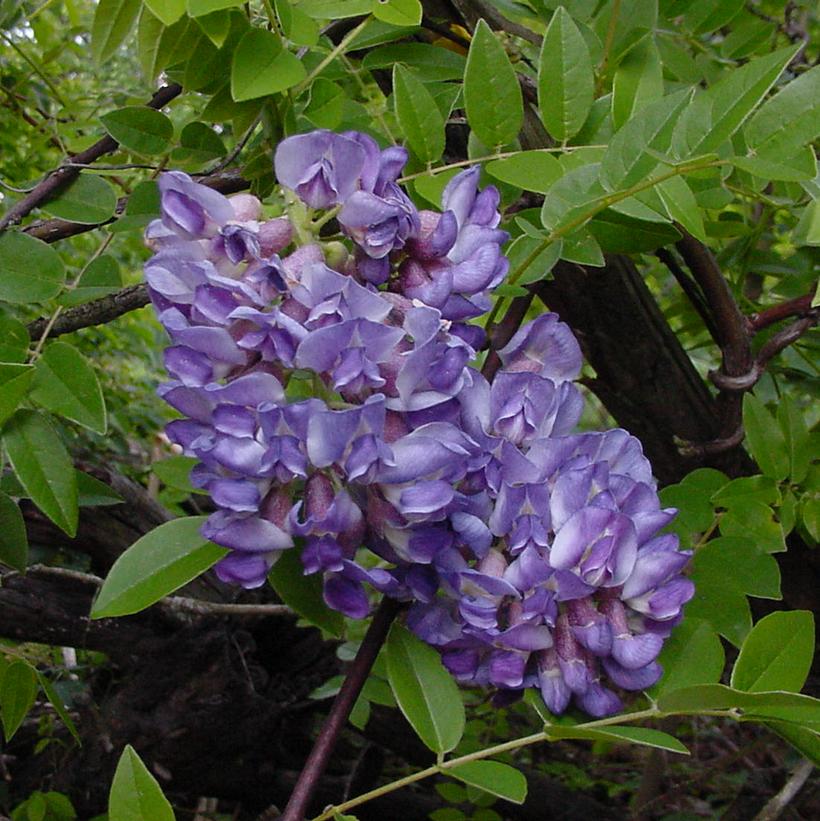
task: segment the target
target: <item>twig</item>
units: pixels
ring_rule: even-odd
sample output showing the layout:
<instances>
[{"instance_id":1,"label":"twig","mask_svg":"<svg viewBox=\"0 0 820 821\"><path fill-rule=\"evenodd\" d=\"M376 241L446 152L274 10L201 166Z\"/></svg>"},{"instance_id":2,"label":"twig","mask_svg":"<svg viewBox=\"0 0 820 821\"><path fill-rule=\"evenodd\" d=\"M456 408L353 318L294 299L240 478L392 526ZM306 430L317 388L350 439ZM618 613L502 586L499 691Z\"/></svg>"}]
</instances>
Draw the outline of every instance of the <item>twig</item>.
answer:
<instances>
[{"instance_id":1,"label":"twig","mask_svg":"<svg viewBox=\"0 0 820 821\"><path fill-rule=\"evenodd\" d=\"M775 821L801 789L815 766L809 761L804 758L794 770L784 786L763 808L755 817L753 821Z\"/></svg>"},{"instance_id":2,"label":"twig","mask_svg":"<svg viewBox=\"0 0 820 821\"><path fill-rule=\"evenodd\" d=\"M802 316L811 310L811 304L816 291L816 286L812 291L800 297L788 300L748 316L747 320L750 330L755 333L783 319L793 316Z\"/></svg>"},{"instance_id":3,"label":"twig","mask_svg":"<svg viewBox=\"0 0 820 821\"><path fill-rule=\"evenodd\" d=\"M150 302L145 284L137 284L122 289L113 294L75 307L65 311L57 317L43 317L33 321L28 326L29 337L33 339L42 339L49 322L53 319L48 335L52 338L86 327L108 323L122 315L146 305Z\"/></svg>"},{"instance_id":4,"label":"twig","mask_svg":"<svg viewBox=\"0 0 820 821\"><path fill-rule=\"evenodd\" d=\"M303 821L306 811L336 743L389 631L390 626L403 605L393 599L385 598L376 612L341 688L335 699L312 750L302 770L280 821Z\"/></svg>"},{"instance_id":5,"label":"twig","mask_svg":"<svg viewBox=\"0 0 820 821\"><path fill-rule=\"evenodd\" d=\"M168 596L157 602L156 606L174 613L185 613L203 616L237 616L248 617L295 616L294 611L286 605L276 604L239 604L219 602L213 602L181 596ZM28 568L29 573L66 578L91 586L100 587L104 580L95 575L66 568L35 564Z\"/></svg>"},{"instance_id":6,"label":"twig","mask_svg":"<svg viewBox=\"0 0 820 821\"><path fill-rule=\"evenodd\" d=\"M678 263L674 255L668 249L660 248L654 253L657 257L668 269L672 274L704 323L712 338L716 338L718 332L703 296L697 285Z\"/></svg>"},{"instance_id":7,"label":"twig","mask_svg":"<svg viewBox=\"0 0 820 821\"><path fill-rule=\"evenodd\" d=\"M93 162L100 157L117 149L120 144L110 136L105 136L87 149L69 158L69 165L62 165L50 173L26 196L15 204L0 220L0 233L9 226L18 223L35 208L43 204L79 175L82 166ZM160 109L180 94L183 89L177 84L173 83L160 88L146 105L150 108Z\"/></svg>"},{"instance_id":8,"label":"twig","mask_svg":"<svg viewBox=\"0 0 820 821\"><path fill-rule=\"evenodd\" d=\"M115 216L100 223L78 223L57 219L53 219L34 222L28 225L23 229L25 233L49 243L55 242L66 238L91 231L115 221L126 209L129 197L122 197L118 200L115 212ZM250 187L250 182L242 177L237 170L230 170L197 179L197 182L227 195L245 190Z\"/></svg>"}]
</instances>

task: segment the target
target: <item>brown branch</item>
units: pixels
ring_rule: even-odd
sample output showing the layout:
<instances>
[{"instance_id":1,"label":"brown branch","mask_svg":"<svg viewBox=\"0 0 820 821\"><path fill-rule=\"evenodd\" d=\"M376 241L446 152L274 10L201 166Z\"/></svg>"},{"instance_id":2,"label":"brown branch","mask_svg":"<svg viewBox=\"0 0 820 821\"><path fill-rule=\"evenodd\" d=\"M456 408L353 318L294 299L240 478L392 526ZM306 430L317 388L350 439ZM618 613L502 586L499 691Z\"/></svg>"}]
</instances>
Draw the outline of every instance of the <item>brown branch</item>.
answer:
<instances>
[{"instance_id":1,"label":"brown branch","mask_svg":"<svg viewBox=\"0 0 820 821\"><path fill-rule=\"evenodd\" d=\"M654 253L673 275L684 293L700 317L713 339L717 336L718 332L708 307L704 300L703 295L694 281L682 268L672 252L664 248L660 248Z\"/></svg>"},{"instance_id":2,"label":"brown branch","mask_svg":"<svg viewBox=\"0 0 820 821\"><path fill-rule=\"evenodd\" d=\"M784 302L748 316L747 320L750 330L755 333L783 319L794 316L803 316L811 311L811 306L816 290L816 284L812 291L802 296Z\"/></svg>"},{"instance_id":3,"label":"brown branch","mask_svg":"<svg viewBox=\"0 0 820 821\"><path fill-rule=\"evenodd\" d=\"M0 233L9 226L18 223L33 210L46 202L79 175L81 168L76 166L90 164L100 157L117 149L120 143L107 135L85 150L68 158L71 165L63 165L48 174L29 194L15 204L0 220ZM159 89L146 105L151 108L160 109L180 94L183 88L177 84L173 83Z\"/></svg>"},{"instance_id":4,"label":"brown branch","mask_svg":"<svg viewBox=\"0 0 820 821\"><path fill-rule=\"evenodd\" d=\"M116 217L120 216L126 209L128 198L123 196L118 201L114 217L101 223L92 224L71 222L59 219L52 219L34 222L22 229L29 235L50 243L93 230L116 221ZM200 183L227 195L245 190L250 187L250 182L242 177L236 169L213 174L196 180Z\"/></svg>"},{"instance_id":5,"label":"brown branch","mask_svg":"<svg viewBox=\"0 0 820 821\"><path fill-rule=\"evenodd\" d=\"M137 284L122 289L110 295L75 307L62 313L54 323L49 332L49 339L87 327L108 323L122 315L147 305L149 300L145 284ZM39 340L45 329L48 318L42 317L28 324L30 338Z\"/></svg>"},{"instance_id":6,"label":"brown branch","mask_svg":"<svg viewBox=\"0 0 820 821\"><path fill-rule=\"evenodd\" d=\"M514 298L502 320L489 331L490 341L489 339L490 348L481 372L488 381L492 381L495 374L501 365L501 361L497 353L498 350L504 347L518 330L529 309L534 297L534 292L530 292L527 296L521 296Z\"/></svg>"},{"instance_id":7,"label":"brown branch","mask_svg":"<svg viewBox=\"0 0 820 821\"><path fill-rule=\"evenodd\" d=\"M325 721L319 735L303 768L280 821L302 821L341 732L386 638L391 625L402 606L398 601L385 598L376 612L348 673Z\"/></svg>"}]
</instances>

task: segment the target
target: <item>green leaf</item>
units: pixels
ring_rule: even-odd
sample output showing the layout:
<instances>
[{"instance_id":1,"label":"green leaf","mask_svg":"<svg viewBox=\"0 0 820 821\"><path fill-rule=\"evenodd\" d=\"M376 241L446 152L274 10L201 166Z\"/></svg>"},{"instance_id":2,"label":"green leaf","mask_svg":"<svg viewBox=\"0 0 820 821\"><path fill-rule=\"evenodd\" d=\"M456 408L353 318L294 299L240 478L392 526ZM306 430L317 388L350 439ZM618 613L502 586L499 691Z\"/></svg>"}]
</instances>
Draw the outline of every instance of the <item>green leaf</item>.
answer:
<instances>
[{"instance_id":1,"label":"green leaf","mask_svg":"<svg viewBox=\"0 0 820 821\"><path fill-rule=\"evenodd\" d=\"M549 190L545 196L541 211L541 220L544 227L551 231L561 228L588 213L603 193L599 180L599 164L591 163L573 169L564 174Z\"/></svg>"},{"instance_id":2,"label":"green leaf","mask_svg":"<svg viewBox=\"0 0 820 821\"><path fill-rule=\"evenodd\" d=\"M601 183L609 190L618 190L628 188L648 176L658 166L658 160L651 152L664 152L669 148L675 126L692 96L690 90L684 90L651 103L632 118L614 136L601 162Z\"/></svg>"},{"instance_id":3,"label":"green leaf","mask_svg":"<svg viewBox=\"0 0 820 821\"><path fill-rule=\"evenodd\" d=\"M467 118L472 130L484 144L490 147L511 143L517 136L523 120L523 106L521 90L514 70L502 45L482 18L477 25L468 53L464 76L464 99Z\"/></svg>"},{"instance_id":4,"label":"green leaf","mask_svg":"<svg viewBox=\"0 0 820 821\"><path fill-rule=\"evenodd\" d=\"M580 130L587 118L594 98L594 77L592 63L586 43L569 13L560 5L552 18L545 34L539 60L538 73L538 96L541 118L547 130L555 140L564 143Z\"/></svg>"},{"instance_id":5,"label":"green leaf","mask_svg":"<svg viewBox=\"0 0 820 821\"><path fill-rule=\"evenodd\" d=\"M782 526L775 518L775 514L770 507L757 501L744 499L745 500L735 500L721 519L720 528L722 536L745 539L759 551L770 553L782 552L786 550L785 539Z\"/></svg>"},{"instance_id":6,"label":"green leaf","mask_svg":"<svg viewBox=\"0 0 820 821\"><path fill-rule=\"evenodd\" d=\"M577 726L549 725L544 729L550 740L575 739L595 741L624 742L661 749L680 754L689 755L689 750L677 739L667 733L649 728L613 725L603 728L586 728L582 725Z\"/></svg>"},{"instance_id":7,"label":"green leaf","mask_svg":"<svg viewBox=\"0 0 820 821\"><path fill-rule=\"evenodd\" d=\"M812 456L809 431L804 415L788 395L782 395L778 404L777 419L784 437L790 465L789 476L792 483L801 483L807 475Z\"/></svg>"},{"instance_id":8,"label":"green leaf","mask_svg":"<svg viewBox=\"0 0 820 821\"><path fill-rule=\"evenodd\" d=\"M665 643L658 660L663 668L663 676L653 690L653 697L657 698L662 693L698 684L717 683L720 679L724 667L725 657L722 644L714 628L704 620L690 617L687 610L687 615L683 622L672 631L672 635Z\"/></svg>"},{"instance_id":9,"label":"green leaf","mask_svg":"<svg viewBox=\"0 0 820 821\"><path fill-rule=\"evenodd\" d=\"M386 654L388 677L393 693L402 712L425 745L436 753L444 753L453 749L461 739L465 724L464 706L456 683L443 666L435 649L420 640L398 623L394 623L390 631L386 645Z\"/></svg>"},{"instance_id":10,"label":"green leaf","mask_svg":"<svg viewBox=\"0 0 820 821\"><path fill-rule=\"evenodd\" d=\"M752 455L764 475L769 476L778 481L785 479L789 472L789 458L783 433L762 402L751 394L746 393L743 398L743 421L746 434L746 440Z\"/></svg>"},{"instance_id":11,"label":"green leaf","mask_svg":"<svg viewBox=\"0 0 820 821\"><path fill-rule=\"evenodd\" d=\"M374 0L301 0L299 7L309 16L316 19L340 19L371 13Z\"/></svg>"},{"instance_id":12,"label":"green leaf","mask_svg":"<svg viewBox=\"0 0 820 821\"><path fill-rule=\"evenodd\" d=\"M78 518L78 498L75 472L69 455L61 440L44 415L32 410L23 409L17 411L3 429L3 439L8 457L15 474L32 501L59 527L72 537L76 534Z\"/></svg>"},{"instance_id":13,"label":"green leaf","mask_svg":"<svg viewBox=\"0 0 820 821\"><path fill-rule=\"evenodd\" d=\"M743 504L752 501L766 505L775 505L781 502L781 494L775 481L769 477L758 475L732 479L711 496L711 500L716 506L730 508L739 503Z\"/></svg>"},{"instance_id":14,"label":"green leaf","mask_svg":"<svg viewBox=\"0 0 820 821\"><path fill-rule=\"evenodd\" d=\"M400 64L396 64L393 73L393 100L397 118L407 142L420 161L424 163L430 163L441 158L445 144L444 119L433 98L422 82L415 77L411 72Z\"/></svg>"},{"instance_id":15,"label":"green leaf","mask_svg":"<svg viewBox=\"0 0 820 821\"><path fill-rule=\"evenodd\" d=\"M773 97L764 103L750 119L744 130L744 137L751 156L774 158L792 155L797 149L815 140L820 134L820 66L815 66L787 84Z\"/></svg>"},{"instance_id":16,"label":"green leaf","mask_svg":"<svg viewBox=\"0 0 820 821\"><path fill-rule=\"evenodd\" d=\"M64 701L47 677L39 671L36 671L39 683L45 694L46 698L60 718L65 726L78 744L81 745L81 740L75 724Z\"/></svg>"},{"instance_id":17,"label":"green leaf","mask_svg":"<svg viewBox=\"0 0 820 821\"><path fill-rule=\"evenodd\" d=\"M519 152L512 156L492 161L486 165L486 172L497 179L525 190L540 193L546 193L555 182L562 176L563 170L561 165L555 157L544 151L532 150Z\"/></svg>"},{"instance_id":18,"label":"green leaf","mask_svg":"<svg viewBox=\"0 0 820 821\"><path fill-rule=\"evenodd\" d=\"M657 703L659 711L671 713L696 713L708 710L722 710L735 709L741 711L744 716L754 720L772 719L792 722L804 725L820 726L820 700L801 694L781 691L751 692L740 691L721 684L704 684L672 691L661 696Z\"/></svg>"},{"instance_id":19,"label":"green leaf","mask_svg":"<svg viewBox=\"0 0 820 821\"><path fill-rule=\"evenodd\" d=\"M816 246L820 245L820 200L814 199L803 209L798 223L792 235L792 242L797 246Z\"/></svg>"},{"instance_id":20,"label":"green leaf","mask_svg":"<svg viewBox=\"0 0 820 821\"><path fill-rule=\"evenodd\" d=\"M660 56L653 39L648 37L630 51L620 63L614 75L611 105L613 124L616 130L621 128L635 113L644 108L649 103L662 97L664 88Z\"/></svg>"},{"instance_id":21,"label":"green leaf","mask_svg":"<svg viewBox=\"0 0 820 821\"><path fill-rule=\"evenodd\" d=\"M94 370L73 345L61 342L55 342L48 346L36 362L33 388L30 397L42 407L103 435L107 428L107 416L101 388Z\"/></svg>"},{"instance_id":22,"label":"green leaf","mask_svg":"<svg viewBox=\"0 0 820 821\"><path fill-rule=\"evenodd\" d=\"M683 17L683 22L686 28L697 34L707 33L723 27L736 17L743 10L744 0L723 0L719 3L715 3L714 0L696 0L690 2Z\"/></svg>"},{"instance_id":23,"label":"green leaf","mask_svg":"<svg viewBox=\"0 0 820 821\"><path fill-rule=\"evenodd\" d=\"M754 692L777 690L782 690L798 692L804 685L811 666L814 650L814 617L810 611L774 612L760 620L745 639L733 669L730 684L737 689Z\"/></svg>"},{"instance_id":24,"label":"green leaf","mask_svg":"<svg viewBox=\"0 0 820 821\"><path fill-rule=\"evenodd\" d=\"M18 504L4 493L0 492L0 561L21 572L25 572L28 560L28 543L24 520Z\"/></svg>"},{"instance_id":25,"label":"green leaf","mask_svg":"<svg viewBox=\"0 0 820 821\"><path fill-rule=\"evenodd\" d=\"M171 806L156 780L143 763L131 745L126 745L120 758L115 772L109 795L108 814L108 821L174 821L175 816Z\"/></svg>"},{"instance_id":26,"label":"green leaf","mask_svg":"<svg viewBox=\"0 0 820 821\"><path fill-rule=\"evenodd\" d=\"M55 296L61 290L65 277L65 267L59 255L53 247L40 240L20 232L7 231L0 236L0 301L22 304L33 302L43 302Z\"/></svg>"},{"instance_id":27,"label":"green leaf","mask_svg":"<svg viewBox=\"0 0 820 821\"><path fill-rule=\"evenodd\" d=\"M76 285L70 290L65 291L58 299L58 303L64 307L68 307L80 304L109 295L122 287L122 279L118 262L113 256L106 254L91 260L81 275Z\"/></svg>"},{"instance_id":28,"label":"green leaf","mask_svg":"<svg viewBox=\"0 0 820 821\"><path fill-rule=\"evenodd\" d=\"M34 368L30 365L0 362L0 428L16 410L27 395L34 376Z\"/></svg>"},{"instance_id":29,"label":"green leaf","mask_svg":"<svg viewBox=\"0 0 820 821\"><path fill-rule=\"evenodd\" d=\"M149 155L162 153L166 149L173 134L173 125L170 119L159 111L143 106L129 106L102 115L100 119L109 135L127 149L136 153Z\"/></svg>"},{"instance_id":30,"label":"green leaf","mask_svg":"<svg viewBox=\"0 0 820 821\"><path fill-rule=\"evenodd\" d=\"M156 461L151 465L151 469L163 483L171 487L189 492L204 492L193 488L190 481L190 473L192 469L198 462L196 458L179 455Z\"/></svg>"},{"instance_id":31,"label":"green leaf","mask_svg":"<svg viewBox=\"0 0 820 821\"><path fill-rule=\"evenodd\" d=\"M295 55L286 49L278 36L271 32L256 28L250 28L239 42L234 52L231 70L231 93L234 100L239 102L277 93L295 85L306 76L305 68Z\"/></svg>"},{"instance_id":32,"label":"green leaf","mask_svg":"<svg viewBox=\"0 0 820 821\"><path fill-rule=\"evenodd\" d=\"M275 0L275 9L285 37L292 43L298 45L313 46L319 41L319 28L315 21L308 16L304 11L287 0Z\"/></svg>"},{"instance_id":33,"label":"green leaf","mask_svg":"<svg viewBox=\"0 0 820 821\"><path fill-rule=\"evenodd\" d=\"M603 251L609 253L636 253L646 251L653 251L658 248L672 243L680 239L681 235L672 225L635 219L619 213L612 209L606 209L589 222L588 229Z\"/></svg>"},{"instance_id":34,"label":"green leaf","mask_svg":"<svg viewBox=\"0 0 820 821\"><path fill-rule=\"evenodd\" d=\"M182 17L186 9L186 0L144 0L144 4L153 14L157 18L166 26L170 26Z\"/></svg>"},{"instance_id":35,"label":"green leaf","mask_svg":"<svg viewBox=\"0 0 820 821\"><path fill-rule=\"evenodd\" d=\"M191 162L201 164L226 156L227 150L220 136L205 124L201 122L191 122L184 127L180 135L180 146L172 151L171 156L172 160Z\"/></svg>"},{"instance_id":36,"label":"green leaf","mask_svg":"<svg viewBox=\"0 0 820 821\"><path fill-rule=\"evenodd\" d=\"M243 0L187 0L187 7L189 16L196 17L202 16L224 9L239 7L243 4Z\"/></svg>"},{"instance_id":37,"label":"green leaf","mask_svg":"<svg viewBox=\"0 0 820 821\"><path fill-rule=\"evenodd\" d=\"M368 53L362 62L362 66L369 70L384 68L392 69L394 64L401 63L415 72L423 82L461 80L465 70L465 59L462 55L449 50L422 43L402 43L379 47Z\"/></svg>"},{"instance_id":38,"label":"green leaf","mask_svg":"<svg viewBox=\"0 0 820 821\"><path fill-rule=\"evenodd\" d=\"M335 129L342 121L344 110L344 101L346 97L344 90L337 84L323 78L318 78L313 83L310 89L310 101L303 113L313 124L320 128Z\"/></svg>"},{"instance_id":39,"label":"green leaf","mask_svg":"<svg viewBox=\"0 0 820 821\"><path fill-rule=\"evenodd\" d=\"M99 0L95 10L91 32L91 53L94 60L99 64L103 63L109 59L126 39L136 19L142 5L141 0Z\"/></svg>"},{"instance_id":40,"label":"green leaf","mask_svg":"<svg viewBox=\"0 0 820 821\"><path fill-rule=\"evenodd\" d=\"M561 240L552 243L538 253L531 262L527 262L542 244L542 241L526 235L516 238L506 251L510 264L510 271L518 276L516 281L520 286L545 279L560 257L562 248Z\"/></svg>"},{"instance_id":41,"label":"green leaf","mask_svg":"<svg viewBox=\"0 0 820 821\"><path fill-rule=\"evenodd\" d=\"M817 160L811 146L805 146L790 152L776 155L732 157L731 162L737 168L762 179L772 180L793 181L797 182L814 179L817 173Z\"/></svg>"},{"instance_id":42,"label":"green leaf","mask_svg":"<svg viewBox=\"0 0 820 821\"><path fill-rule=\"evenodd\" d=\"M411 27L421 25L422 7L419 0L377 0L373 5L373 15L383 22L396 26Z\"/></svg>"},{"instance_id":43,"label":"green leaf","mask_svg":"<svg viewBox=\"0 0 820 821\"><path fill-rule=\"evenodd\" d=\"M231 31L232 19L231 11L222 9L196 18L196 23L199 27L206 35L213 45L218 49L224 45Z\"/></svg>"},{"instance_id":44,"label":"green leaf","mask_svg":"<svg viewBox=\"0 0 820 821\"><path fill-rule=\"evenodd\" d=\"M671 219L678 223L691 234L703 242L707 241L701 212L692 191L682 176L673 176L653 186Z\"/></svg>"},{"instance_id":45,"label":"green leaf","mask_svg":"<svg viewBox=\"0 0 820 821\"><path fill-rule=\"evenodd\" d=\"M78 502L81 507L111 506L124 503L124 499L105 483L86 473L76 469L76 476L78 491Z\"/></svg>"},{"instance_id":46,"label":"green leaf","mask_svg":"<svg viewBox=\"0 0 820 821\"><path fill-rule=\"evenodd\" d=\"M587 228L582 228L563 238L561 249L561 259L579 264L595 267L602 267L605 263L602 251L597 242Z\"/></svg>"},{"instance_id":47,"label":"green leaf","mask_svg":"<svg viewBox=\"0 0 820 821\"><path fill-rule=\"evenodd\" d=\"M762 100L797 51L793 45L764 56L755 58L745 65L726 74L723 78L696 99L696 105L691 105L682 119L676 134L675 145L679 156L695 156L715 151L734 134Z\"/></svg>"},{"instance_id":48,"label":"green leaf","mask_svg":"<svg viewBox=\"0 0 820 821\"><path fill-rule=\"evenodd\" d=\"M764 724L788 742L806 758L816 766L820 768L820 734L810 729L786 722L768 721Z\"/></svg>"},{"instance_id":49,"label":"green leaf","mask_svg":"<svg viewBox=\"0 0 820 821\"><path fill-rule=\"evenodd\" d=\"M455 767L449 767L445 770L446 774L460 780L469 785L477 787L490 794L517 804L524 803L527 793L527 784L526 777L517 769L507 764L490 760L478 760L465 763Z\"/></svg>"},{"instance_id":50,"label":"green leaf","mask_svg":"<svg viewBox=\"0 0 820 821\"><path fill-rule=\"evenodd\" d=\"M100 176L90 173L82 173L55 197L42 206L43 210L53 216L69 221L85 224L96 224L104 222L114 215L117 203L117 196L112 186Z\"/></svg>"},{"instance_id":51,"label":"green leaf","mask_svg":"<svg viewBox=\"0 0 820 821\"><path fill-rule=\"evenodd\" d=\"M92 606L91 619L127 615L141 611L173 592L207 570L227 554L227 550L208 541L199 532L207 516L198 516L172 520L161 525L140 538L119 557L110 570Z\"/></svg>"},{"instance_id":52,"label":"green leaf","mask_svg":"<svg viewBox=\"0 0 820 821\"><path fill-rule=\"evenodd\" d=\"M11 663L3 675L0 685L0 710L2 714L2 721L6 742L10 741L28 713L34 702L37 690L37 679L35 671L26 661L18 660Z\"/></svg>"},{"instance_id":53,"label":"green leaf","mask_svg":"<svg viewBox=\"0 0 820 821\"><path fill-rule=\"evenodd\" d=\"M344 620L340 613L329 608L323 598L323 585L321 574L304 575L304 569L297 550L284 550L268 574L268 580L283 602L312 624L335 636L340 637L344 629Z\"/></svg>"},{"instance_id":54,"label":"green leaf","mask_svg":"<svg viewBox=\"0 0 820 821\"><path fill-rule=\"evenodd\" d=\"M0 315L0 363L7 363L20 364L26 362L30 341L28 330L22 322L12 317Z\"/></svg>"},{"instance_id":55,"label":"green leaf","mask_svg":"<svg viewBox=\"0 0 820 821\"><path fill-rule=\"evenodd\" d=\"M440 207L443 191L449 181L458 173L460 169L449 169L440 173L422 176L413 181L413 186L417 194L436 207Z\"/></svg>"}]
</instances>

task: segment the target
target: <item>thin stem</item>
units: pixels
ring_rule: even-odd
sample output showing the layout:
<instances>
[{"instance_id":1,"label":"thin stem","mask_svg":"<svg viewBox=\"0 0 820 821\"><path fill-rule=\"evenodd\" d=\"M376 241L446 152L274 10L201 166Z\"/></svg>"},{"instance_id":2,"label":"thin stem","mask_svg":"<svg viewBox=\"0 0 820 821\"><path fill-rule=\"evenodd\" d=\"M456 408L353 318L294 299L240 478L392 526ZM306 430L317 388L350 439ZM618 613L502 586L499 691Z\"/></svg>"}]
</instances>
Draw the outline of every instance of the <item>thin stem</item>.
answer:
<instances>
[{"instance_id":1,"label":"thin stem","mask_svg":"<svg viewBox=\"0 0 820 821\"><path fill-rule=\"evenodd\" d=\"M402 605L393 599L385 598L376 612L348 673L325 721L319 735L299 777L280 821L302 821L315 789L322 775L342 730L387 636L390 627Z\"/></svg>"},{"instance_id":2,"label":"thin stem","mask_svg":"<svg viewBox=\"0 0 820 821\"><path fill-rule=\"evenodd\" d=\"M405 777L362 794L341 804L327 808L323 813L315 817L312 821L325 821L333 817L337 813L342 813L373 799L389 793L436 774L443 773L469 762L479 760L514 750L536 743L548 740L546 733L542 731L525 737L506 742L487 748L434 765ZM291 821L283 818L282 821Z\"/></svg>"},{"instance_id":3,"label":"thin stem","mask_svg":"<svg viewBox=\"0 0 820 821\"><path fill-rule=\"evenodd\" d=\"M39 65L9 36L4 32L0 32L0 35L6 42L32 69L43 81L60 104L66 106L67 104L60 94L53 82Z\"/></svg>"},{"instance_id":4,"label":"thin stem","mask_svg":"<svg viewBox=\"0 0 820 821\"><path fill-rule=\"evenodd\" d=\"M312 82L324 69L328 65L338 56L343 53L354 39L358 36L370 19L370 14L356 26L347 33L342 39L310 73L299 83L292 89L294 96L298 96L299 93L309 86Z\"/></svg>"},{"instance_id":5,"label":"thin stem","mask_svg":"<svg viewBox=\"0 0 820 821\"><path fill-rule=\"evenodd\" d=\"M614 41L621 4L621 0L613 0L612 6L612 10L608 25L607 32L602 57L598 67L597 92L600 93L602 86L604 77Z\"/></svg>"}]
</instances>

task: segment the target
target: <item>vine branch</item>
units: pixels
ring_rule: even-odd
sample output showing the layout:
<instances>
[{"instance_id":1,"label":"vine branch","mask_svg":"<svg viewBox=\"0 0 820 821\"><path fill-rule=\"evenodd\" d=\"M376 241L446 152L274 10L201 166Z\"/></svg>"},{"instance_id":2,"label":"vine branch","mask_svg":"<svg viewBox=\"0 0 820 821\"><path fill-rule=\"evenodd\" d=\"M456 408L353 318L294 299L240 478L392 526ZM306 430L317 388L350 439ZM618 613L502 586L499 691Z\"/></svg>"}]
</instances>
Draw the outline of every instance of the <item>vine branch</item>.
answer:
<instances>
[{"instance_id":1,"label":"vine branch","mask_svg":"<svg viewBox=\"0 0 820 821\"><path fill-rule=\"evenodd\" d=\"M50 173L26 196L15 204L0 220L0 232L13 225L18 223L33 210L47 201L80 174L81 167L92 163L100 157L117 149L120 144L107 134L87 149L70 157L68 161ZM182 87L175 83L161 87L145 106L155 109L161 109L182 92Z\"/></svg>"}]
</instances>

